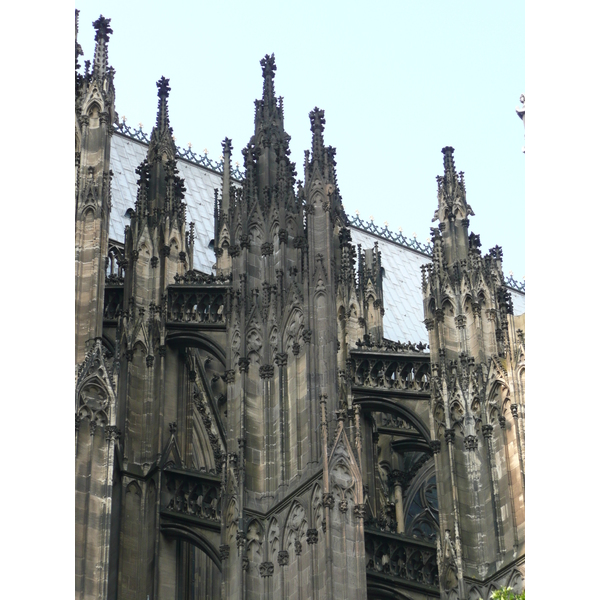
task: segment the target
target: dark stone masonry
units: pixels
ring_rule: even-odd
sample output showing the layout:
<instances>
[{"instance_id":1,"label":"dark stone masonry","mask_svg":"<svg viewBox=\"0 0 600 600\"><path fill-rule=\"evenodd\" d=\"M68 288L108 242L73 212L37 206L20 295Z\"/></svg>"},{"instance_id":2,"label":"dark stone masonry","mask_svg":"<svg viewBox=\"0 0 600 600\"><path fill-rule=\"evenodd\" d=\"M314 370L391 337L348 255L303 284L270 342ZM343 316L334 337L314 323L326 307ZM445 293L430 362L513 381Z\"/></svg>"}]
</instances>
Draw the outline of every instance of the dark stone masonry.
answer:
<instances>
[{"instance_id":1,"label":"dark stone masonry","mask_svg":"<svg viewBox=\"0 0 600 600\"><path fill-rule=\"evenodd\" d=\"M169 79L157 81L158 111L152 134L142 140L117 120L112 68L107 61L111 19L97 19L94 58L80 69L81 47L76 43L76 565L76 598L155 600L192 599L479 599L501 585L524 587L525 359L525 316L514 311L523 294L503 273L501 247L482 255L478 236L470 233L464 174L456 171L453 147L443 149L431 243L420 247L346 215L337 183L335 149L326 144L324 109L314 108L309 115L313 146L306 151L301 181L291 160L281 98L275 97L275 57L262 58L263 95L255 104L255 133L243 150L243 168L231 168L232 140L223 140L223 163L203 162L176 148L169 120ZM115 208L111 151L129 145L140 157L124 232ZM412 342L389 332L406 317L396 306L414 296L422 309L416 326L424 337ZM219 181L213 197L206 201L187 189L186 180L196 176ZM210 211L211 227L208 237L190 221L189 211ZM394 286L394 268L415 274L416 292Z\"/></svg>"}]
</instances>

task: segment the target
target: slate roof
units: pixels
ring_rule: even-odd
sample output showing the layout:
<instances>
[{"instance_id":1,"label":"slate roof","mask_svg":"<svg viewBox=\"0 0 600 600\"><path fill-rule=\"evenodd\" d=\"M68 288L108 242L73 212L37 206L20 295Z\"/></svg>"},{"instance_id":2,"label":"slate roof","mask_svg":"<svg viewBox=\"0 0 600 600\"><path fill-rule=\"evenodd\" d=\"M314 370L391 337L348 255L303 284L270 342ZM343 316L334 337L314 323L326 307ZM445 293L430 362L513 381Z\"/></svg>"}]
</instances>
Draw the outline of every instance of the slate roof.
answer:
<instances>
[{"instance_id":1,"label":"slate roof","mask_svg":"<svg viewBox=\"0 0 600 600\"><path fill-rule=\"evenodd\" d=\"M383 321L385 338L395 341L428 343L427 332L423 323L423 303L421 293L421 266L431 261L428 255L413 250L352 225L351 230L353 243L361 245L363 249L373 247L377 241L385 274L383 281L385 314ZM188 161L179 159L177 165L181 175L185 180L188 223L195 222L196 238L194 246L194 268L209 274L215 262L215 255L209 244L214 234L214 188L221 190L222 184L221 174ZM111 239L122 242L124 238L124 228L128 223L127 210L134 207L137 190L137 177L134 171L146 157L148 145L114 131L111 144L112 204L109 234ZM525 312L525 294L511 289L515 316Z\"/></svg>"},{"instance_id":2,"label":"slate roof","mask_svg":"<svg viewBox=\"0 0 600 600\"><path fill-rule=\"evenodd\" d=\"M214 223L214 188L221 190L223 178L220 174L179 159L177 164L180 174L185 179L187 212L188 223L195 222L194 268L209 274L215 261L214 251L207 246L213 237ZM113 172L112 187L112 206L109 233L111 239L122 242L124 238L124 228L130 222L125 215L127 210L134 207L137 191L137 176L134 171L146 157L148 148L146 144L131 139L115 132L112 137L110 167Z\"/></svg>"}]
</instances>

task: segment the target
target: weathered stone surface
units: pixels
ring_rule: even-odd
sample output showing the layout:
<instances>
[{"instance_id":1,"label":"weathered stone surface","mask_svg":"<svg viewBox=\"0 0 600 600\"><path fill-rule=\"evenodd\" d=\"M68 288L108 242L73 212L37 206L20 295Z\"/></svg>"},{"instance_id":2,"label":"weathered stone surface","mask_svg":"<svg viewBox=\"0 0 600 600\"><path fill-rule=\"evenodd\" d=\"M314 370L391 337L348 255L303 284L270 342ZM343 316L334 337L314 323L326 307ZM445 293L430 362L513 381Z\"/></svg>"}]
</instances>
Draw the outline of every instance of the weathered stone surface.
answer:
<instances>
[{"instance_id":1,"label":"weathered stone surface","mask_svg":"<svg viewBox=\"0 0 600 600\"><path fill-rule=\"evenodd\" d=\"M111 176L109 171L114 103L113 72L106 62L110 20L98 19L94 68L76 80L76 591L78 598L330 598L360 599L398 594L414 599L488 594L491 585L524 585L524 316L514 318L503 277L499 247L481 258L478 237L469 233L464 178L455 172L451 148L444 148L444 176L438 179L438 226L432 230L433 260L423 272L424 321L430 337L430 355L424 343L391 342L384 337L385 298L380 247L355 249L337 181L335 149L325 145L325 112L317 107L309 115L312 138L301 183L289 158L289 137L283 127L283 104L274 91L275 58L263 57L263 96L255 103L255 133L243 152L245 176L242 186L233 177L230 140L223 141L222 188L215 193L213 239L198 239L186 215L186 191L168 114L169 79L158 80L158 111L145 158L137 168L136 202L122 243L108 239ZM215 249L216 274L194 270L194 243Z\"/></svg>"}]
</instances>

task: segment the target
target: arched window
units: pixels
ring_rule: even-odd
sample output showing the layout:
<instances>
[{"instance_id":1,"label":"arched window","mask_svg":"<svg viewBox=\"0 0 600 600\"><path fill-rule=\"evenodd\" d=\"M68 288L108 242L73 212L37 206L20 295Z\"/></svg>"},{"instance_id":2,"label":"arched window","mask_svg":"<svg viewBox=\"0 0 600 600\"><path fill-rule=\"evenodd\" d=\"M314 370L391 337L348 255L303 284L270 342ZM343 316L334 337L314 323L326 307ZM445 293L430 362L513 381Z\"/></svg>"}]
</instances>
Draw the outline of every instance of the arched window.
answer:
<instances>
[{"instance_id":1,"label":"arched window","mask_svg":"<svg viewBox=\"0 0 600 600\"><path fill-rule=\"evenodd\" d=\"M432 460L430 465L413 483L407 493L407 500L405 510L405 529L408 534L414 535L434 542L439 529L439 512L435 471L435 466Z\"/></svg>"}]
</instances>

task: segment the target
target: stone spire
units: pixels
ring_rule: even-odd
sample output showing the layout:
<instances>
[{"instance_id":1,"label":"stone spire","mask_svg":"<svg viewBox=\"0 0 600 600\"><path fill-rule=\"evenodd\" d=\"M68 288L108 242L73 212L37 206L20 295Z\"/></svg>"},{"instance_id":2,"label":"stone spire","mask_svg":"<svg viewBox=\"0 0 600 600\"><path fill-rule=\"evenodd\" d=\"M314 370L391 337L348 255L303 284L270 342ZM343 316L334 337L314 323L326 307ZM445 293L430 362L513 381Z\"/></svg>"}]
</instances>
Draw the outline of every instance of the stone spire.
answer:
<instances>
[{"instance_id":1,"label":"stone spire","mask_svg":"<svg viewBox=\"0 0 600 600\"><path fill-rule=\"evenodd\" d=\"M280 97L278 102L275 96L274 83L275 71L277 70L274 53L269 56L268 53L260 62L262 68L263 82L263 92L261 100L255 100L255 137L259 138L258 133L264 129L270 133L272 124L277 129L283 131L283 99Z\"/></svg>"},{"instance_id":2,"label":"stone spire","mask_svg":"<svg viewBox=\"0 0 600 600\"><path fill-rule=\"evenodd\" d=\"M110 20L100 16L93 24L96 30L96 43L93 72L83 77L76 73L75 99L75 154L77 175L76 182L76 219L77 243L76 280L77 298L83 299L76 307L77 328L76 339L76 359L79 364L84 358L86 349L93 340L101 335L103 318L104 286L104 262L108 249L109 218L111 205L110 194L110 156L112 124L115 118L113 72L107 62L107 42L111 33ZM76 11L76 26L75 59L83 53L77 41L78 25L78 15Z\"/></svg>"},{"instance_id":3,"label":"stone spire","mask_svg":"<svg viewBox=\"0 0 600 600\"><path fill-rule=\"evenodd\" d=\"M109 35L113 33L113 31L110 26L111 19L107 19L101 15L93 24L96 31L95 41L96 41L92 74L96 79L101 79L108 73L108 47Z\"/></svg>"},{"instance_id":4,"label":"stone spire","mask_svg":"<svg viewBox=\"0 0 600 600\"><path fill-rule=\"evenodd\" d=\"M80 12L77 8L75 11L75 66L76 70L79 68L78 57L84 55L82 48L77 39L78 37L79 13Z\"/></svg>"},{"instance_id":5,"label":"stone spire","mask_svg":"<svg viewBox=\"0 0 600 600\"><path fill-rule=\"evenodd\" d=\"M270 55L266 54L264 58L260 62L262 67L263 81L263 94L262 98L263 106L273 107L275 103L274 80L276 68L274 53Z\"/></svg>"},{"instance_id":6,"label":"stone spire","mask_svg":"<svg viewBox=\"0 0 600 600\"><path fill-rule=\"evenodd\" d=\"M511 417L509 397L514 399L516 410L521 410L519 388L513 375L517 369L515 355L510 342L510 331L514 330L511 297L504 284L502 269L502 250L497 246L481 257L479 236L469 232L469 216L474 213L467 203L463 173L456 173L451 146L442 149L445 175L438 177L438 206L434 220L439 219L439 226L431 229L434 247L432 263L423 267L424 322L429 334L432 376L431 387L431 434L438 448L435 456L438 491L441 530L445 535L438 540L438 563L442 600L466 596L473 587L498 576L511 565L519 565L524 558L523 521L524 464L517 449L524 445L516 418L508 429L503 424ZM485 516L471 507L480 506L484 502L491 504ZM480 544L483 535L487 543Z\"/></svg>"},{"instance_id":7,"label":"stone spire","mask_svg":"<svg viewBox=\"0 0 600 600\"><path fill-rule=\"evenodd\" d=\"M322 165L325 159L324 154L324 149L323 132L325 123L324 110L315 107L309 114L311 125L311 132L313 133L312 140L312 157L313 161L319 161Z\"/></svg>"},{"instance_id":8,"label":"stone spire","mask_svg":"<svg viewBox=\"0 0 600 600\"><path fill-rule=\"evenodd\" d=\"M158 104L156 128L158 129L159 133L168 129L172 131L169 124L168 101L169 93L171 89L169 85L169 79L167 79L163 76L157 83L159 103Z\"/></svg>"},{"instance_id":9,"label":"stone spire","mask_svg":"<svg viewBox=\"0 0 600 600\"><path fill-rule=\"evenodd\" d=\"M458 260L466 259L469 247L468 238L469 215L474 215L472 208L466 201L466 190L463 172L457 174L453 156L454 148L447 146L442 149L443 156L444 176L437 176L438 190L438 209L435 211L433 221L439 220L439 229L444 240L445 253L444 257L448 264L452 264Z\"/></svg>"},{"instance_id":10,"label":"stone spire","mask_svg":"<svg viewBox=\"0 0 600 600\"><path fill-rule=\"evenodd\" d=\"M347 225L348 221L342 204L342 200L337 183L336 162L335 158L336 150L333 146L325 146L323 134L325 122L324 111L316 107L309 113L312 135L312 153L305 150L305 184L307 192L311 181L317 182L318 186L325 185L324 193L329 198L325 205L327 210L331 209L331 224L338 223Z\"/></svg>"},{"instance_id":11,"label":"stone spire","mask_svg":"<svg viewBox=\"0 0 600 600\"><path fill-rule=\"evenodd\" d=\"M176 147L173 138L173 131L170 125L168 109L168 99L170 90L169 81L164 76L156 83L158 90L158 103L156 124L152 131L148 155L150 161L154 160L157 155L161 155L165 153L169 159L174 160L176 153Z\"/></svg>"}]
</instances>

